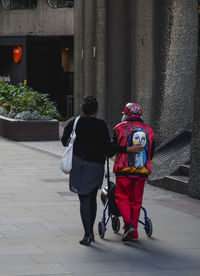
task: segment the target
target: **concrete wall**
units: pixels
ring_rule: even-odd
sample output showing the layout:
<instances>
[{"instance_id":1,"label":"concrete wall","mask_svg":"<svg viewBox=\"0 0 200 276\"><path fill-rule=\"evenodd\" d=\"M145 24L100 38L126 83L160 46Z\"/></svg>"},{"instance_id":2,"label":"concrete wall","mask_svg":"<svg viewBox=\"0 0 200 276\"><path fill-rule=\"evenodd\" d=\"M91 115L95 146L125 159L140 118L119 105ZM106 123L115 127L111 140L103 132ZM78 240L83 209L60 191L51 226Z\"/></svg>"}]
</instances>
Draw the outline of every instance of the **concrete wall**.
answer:
<instances>
[{"instance_id":1,"label":"concrete wall","mask_svg":"<svg viewBox=\"0 0 200 276\"><path fill-rule=\"evenodd\" d=\"M140 103L144 109L144 115L145 119L148 123L152 123L151 117L151 108L153 91L153 57L153 10L155 1L151 0L148 1L144 0L139 1L133 1L132 8L132 17L131 24L132 28L131 30L132 52L132 67L131 90L131 100Z\"/></svg>"},{"instance_id":2,"label":"concrete wall","mask_svg":"<svg viewBox=\"0 0 200 276\"><path fill-rule=\"evenodd\" d=\"M200 142L199 144L200 138L199 140L200 134L200 111L199 113L200 107L200 46L199 48L198 63L197 86L194 103L194 118L193 122L192 141L191 153L190 166L189 182L188 189L188 194L195 198L200 199L200 175L199 171L200 165ZM199 35L199 43L200 41L200 33Z\"/></svg>"},{"instance_id":3,"label":"concrete wall","mask_svg":"<svg viewBox=\"0 0 200 276\"><path fill-rule=\"evenodd\" d=\"M74 73L75 71L74 79L74 93L75 97L74 104L74 110L76 116L80 111L80 102L84 94L83 91L83 45L84 27L84 23L83 25L84 20L83 11L84 13L84 8L83 1L79 0L75 1L74 24L75 31L74 44Z\"/></svg>"},{"instance_id":4,"label":"concrete wall","mask_svg":"<svg viewBox=\"0 0 200 276\"><path fill-rule=\"evenodd\" d=\"M80 103L83 96L88 95L96 95L99 102L99 117L105 119L112 128L114 118L116 123L121 116L123 104L130 98L131 90L131 77L130 73L131 63L131 58L130 54L131 46L129 43L127 35L127 27L130 31L130 15L131 17L130 6L131 1L125 1L117 0L105 1L77 0L75 3L75 87L75 113L80 112ZM129 91L129 95L127 95L127 88ZM124 101L121 100L123 96Z\"/></svg>"},{"instance_id":5,"label":"concrete wall","mask_svg":"<svg viewBox=\"0 0 200 276\"><path fill-rule=\"evenodd\" d=\"M106 110L108 98L107 94L106 83L107 74L106 73L106 25L106 2L104 1L84 0L86 1L78 0L75 3L75 33L76 33L74 42L75 52L75 91L75 114L80 113L80 104L83 96L90 95L95 95L98 99L100 105L99 112L99 117L106 119Z\"/></svg>"},{"instance_id":6,"label":"concrete wall","mask_svg":"<svg viewBox=\"0 0 200 276\"><path fill-rule=\"evenodd\" d=\"M135 101L142 105L144 112L144 120L151 125L155 131L157 143L159 145L166 142L186 128L191 127L194 95L196 79L197 41L198 24L197 1L193 0L129 0L123 1L119 0L101 1L102 7L97 5L98 1L85 0L84 2L77 0L75 6L75 18L82 18L82 23L75 24L75 53L76 57L75 66L76 77L75 90L75 101L80 100L84 95L93 94L100 96L100 108L104 111L99 115L108 121L111 128L120 120L123 107L128 101ZM96 58L92 58L92 45L96 46L97 53ZM101 23L97 24L96 17L97 13L103 15ZM85 10L86 6L89 23L87 25ZM97 60L101 60L101 66L97 69ZM74 105L79 112L79 101ZM101 26L101 32L97 32L97 26ZM81 48L84 52L84 57L81 57Z\"/></svg>"},{"instance_id":7,"label":"concrete wall","mask_svg":"<svg viewBox=\"0 0 200 276\"><path fill-rule=\"evenodd\" d=\"M109 0L107 6L107 39L106 43L107 57L107 102L106 100L107 119L111 127L117 123L121 120L123 108L125 103L129 101L131 96L131 54L132 50L131 35L131 4L132 0L121 1L119 0Z\"/></svg>"},{"instance_id":8,"label":"concrete wall","mask_svg":"<svg viewBox=\"0 0 200 276\"><path fill-rule=\"evenodd\" d=\"M2 5L0 0L0 34L6 34L4 35L15 34L23 34L46 35L74 35L74 8L66 8L54 9L49 6L46 0L38 0L38 4L35 9L17 10L5 10Z\"/></svg>"},{"instance_id":9,"label":"concrete wall","mask_svg":"<svg viewBox=\"0 0 200 276\"><path fill-rule=\"evenodd\" d=\"M197 1L178 0L176 1L172 1L168 11L168 21L171 27L169 39L165 45L166 46L165 69L165 76L163 86L161 90L163 94L160 103L160 117L156 126L155 131L160 134L158 136L158 141L165 141L170 136L176 135L176 133L188 127L191 128L192 124L193 107L195 87L196 87L196 73L197 51L198 27L197 5ZM156 93L160 93L159 88Z\"/></svg>"},{"instance_id":10,"label":"concrete wall","mask_svg":"<svg viewBox=\"0 0 200 276\"><path fill-rule=\"evenodd\" d=\"M155 1L139 0L135 0L133 5L132 32L132 100L142 104L144 111L144 120L152 126L156 134L157 145L166 142L182 130L191 126L194 95L196 79L197 41L198 22L197 13L197 1L177 0L170 0L166 1L160 0Z\"/></svg>"}]
</instances>

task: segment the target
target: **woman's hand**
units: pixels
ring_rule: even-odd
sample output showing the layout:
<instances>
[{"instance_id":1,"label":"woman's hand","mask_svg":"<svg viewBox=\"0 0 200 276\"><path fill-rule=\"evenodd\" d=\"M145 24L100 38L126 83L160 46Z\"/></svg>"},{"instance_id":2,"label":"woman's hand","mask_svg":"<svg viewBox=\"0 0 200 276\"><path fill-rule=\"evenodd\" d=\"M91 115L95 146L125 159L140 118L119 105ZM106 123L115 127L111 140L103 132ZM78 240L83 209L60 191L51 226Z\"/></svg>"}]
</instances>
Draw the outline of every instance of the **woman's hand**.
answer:
<instances>
[{"instance_id":1,"label":"woman's hand","mask_svg":"<svg viewBox=\"0 0 200 276\"><path fill-rule=\"evenodd\" d=\"M134 145L131 147L127 147L127 152L132 152L138 154L143 150L143 146L139 145Z\"/></svg>"}]
</instances>

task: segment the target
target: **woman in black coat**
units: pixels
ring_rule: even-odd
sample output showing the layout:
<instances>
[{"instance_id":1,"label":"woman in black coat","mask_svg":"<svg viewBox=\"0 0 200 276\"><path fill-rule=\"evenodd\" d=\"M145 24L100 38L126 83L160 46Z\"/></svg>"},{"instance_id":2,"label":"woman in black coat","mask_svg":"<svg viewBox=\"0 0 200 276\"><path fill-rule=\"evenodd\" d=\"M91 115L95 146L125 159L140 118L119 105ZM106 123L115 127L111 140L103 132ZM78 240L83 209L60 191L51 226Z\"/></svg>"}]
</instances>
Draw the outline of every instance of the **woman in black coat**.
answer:
<instances>
[{"instance_id":1,"label":"woman in black coat","mask_svg":"<svg viewBox=\"0 0 200 276\"><path fill-rule=\"evenodd\" d=\"M93 228L96 216L97 207L96 198L98 189L101 188L104 175L104 165L106 157L110 157L117 153L120 153L129 151L137 153L141 151L140 147L135 146L131 147L123 147L112 143L110 137L106 122L96 117L98 110L98 104L96 98L92 96L88 96L83 99L82 106L83 114L78 120L76 128L76 138L74 143L73 152L72 169L70 173L70 190L78 194L80 202L80 212L85 234L83 238L79 243L85 245L90 245L91 241L94 241L94 237ZM73 118L66 126L61 140L63 145L66 146L73 128L74 120Z\"/></svg>"}]
</instances>

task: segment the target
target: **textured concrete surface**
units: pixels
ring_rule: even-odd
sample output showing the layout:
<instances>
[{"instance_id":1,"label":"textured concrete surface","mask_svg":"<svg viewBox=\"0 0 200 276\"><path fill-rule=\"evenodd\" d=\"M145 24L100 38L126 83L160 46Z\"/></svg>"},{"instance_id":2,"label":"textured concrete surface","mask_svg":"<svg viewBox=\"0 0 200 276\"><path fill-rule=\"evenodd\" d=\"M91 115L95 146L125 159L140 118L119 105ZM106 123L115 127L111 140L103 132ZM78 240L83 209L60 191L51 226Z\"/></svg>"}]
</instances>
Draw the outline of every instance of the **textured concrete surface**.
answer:
<instances>
[{"instance_id":1,"label":"textured concrete surface","mask_svg":"<svg viewBox=\"0 0 200 276\"><path fill-rule=\"evenodd\" d=\"M85 1L77 0L79 1L75 1L75 28L76 32L75 39L75 73L75 114L78 114L80 111L80 105L82 98L86 95L95 95L98 99L101 104L101 108L99 110L99 115L104 119L107 106L106 81L107 74L106 73L106 58L105 54L106 28L106 8L105 10L106 2L104 1L93 1L89 0Z\"/></svg>"},{"instance_id":2,"label":"textured concrete surface","mask_svg":"<svg viewBox=\"0 0 200 276\"><path fill-rule=\"evenodd\" d=\"M155 19L154 11L154 7L157 1L149 0L150 1L142 0L140 1L136 0L132 2L132 18L131 23L132 27L131 31L132 41L132 72L131 99L136 102L140 103L144 109L144 114L146 119L148 123L152 123L152 107L153 95L155 92L153 88L153 80L154 82L153 74L156 74L158 78L159 71L157 73L154 67L155 59L154 53L156 45L154 43L156 35L156 41L158 41L158 33L154 34L155 30L153 28L154 23ZM157 55L159 52L157 50ZM154 119L156 122L156 118L154 118Z\"/></svg>"},{"instance_id":3,"label":"textured concrete surface","mask_svg":"<svg viewBox=\"0 0 200 276\"><path fill-rule=\"evenodd\" d=\"M200 92L199 94L200 88L200 54L198 57L198 67L197 84L197 88L195 93L194 108L194 112L193 117L194 115L193 126L193 134L192 138L191 157L190 164L191 168L190 171L190 175L188 191L190 195L196 198L200 199L200 176L199 172L200 164L200 145L199 141L200 131L200 114L199 109L200 111Z\"/></svg>"},{"instance_id":4,"label":"textured concrete surface","mask_svg":"<svg viewBox=\"0 0 200 276\"><path fill-rule=\"evenodd\" d=\"M34 145L30 146L31 142L19 143L0 138L0 151L1 155L0 166L1 177L0 186L0 276L34 276L38 275L59 276L73 275L78 276L117 276L121 275L158 276L162 275L167 276L171 275L198 276L200 272L200 235L199 231L200 223L200 202L187 196L165 191L146 184L143 206L147 208L148 214L152 220L154 229L152 238L147 238L141 224L139 228L140 239L136 242L121 243L121 236L123 232L122 226L118 234L114 234L109 223L104 240L100 239L97 232L97 224L102 216L103 206L100 200L100 191L98 197L98 207L97 220L95 226L95 241L90 248L79 245L79 240L83 235L79 213L79 204L76 195L68 191L68 176L63 174L58 167L60 156L62 149L61 145L53 142L44 143L36 150ZM53 150L60 149L60 153L50 154ZM43 148L46 143L46 152L42 152L39 148Z\"/></svg>"},{"instance_id":5,"label":"textured concrete surface","mask_svg":"<svg viewBox=\"0 0 200 276\"><path fill-rule=\"evenodd\" d=\"M84 54L83 49L84 51L83 40L84 20L83 12L84 2L79 0L75 1L74 16L74 29L76 34L74 37L74 67L76 74L75 72L74 79L74 96L75 94L74 109L76 115L80 112L80 104L81 100L83 97L83 62Z\"/></svg>"},{"instance_id":6,"label":"textured concrete surface","mask_svg":"<svg viewBox=\"0 0 200 276\"><path fill-rule=\"evenodd\" d=\"M158 75L162 83L162 87L157 86L157 75L154 81L156 86L154 90L154 100L152 103L155 107L155 118L158 111L159 117L155 127L155 132L158 133L157 138L158 141L166 140L179 131L192 125L192 114L195 88L196 86L196 72L197 54L198 26L197 5L197 1L177 0L172 1L158 1L157 6L157 13L160 13L161 9L163 10L165 21L164 30L160 29L160 41L161 43L157 45L157 50L159 46L161 56L156 52L153 53L156 60L155 66L159 66L159 58L163 59L164 64L162 70ZM157 35L156 30L156 24L154 24L154 33L155 43L159 43L156 39ZM154 22L161 25L162 21L161 17L158 16L159 20ZM156 98L160 93L161 95L159 105ZM160 2L165 2L164 7L160 6ZM162 53L162 48L164 49L164 53Z\"/></svg>"},{"instance_id":7,"label":"textured concrete surface","mask_svg":"<svg viewBox=\"0 0 200 276\"><path fill-rule=\"evenodd\" d=\"M152 180L156 179L160 179L171 174L177 170L180 166L189 162L190 161L191 149L191 131L187 131L182 133L174 139L168 143L159 148L157 148L154 154L154 156L151 163L152 165L152 174L150 175L150 179Z\"/></svg>"},{"instance_id":8,"label":"textured concrete surface","mask_svg":"<svg viewBox=\"0 0 200 276\"><path fill-rule=\"evenodd\" d=\"M105 88L106 102L100 98L100 111L102 106L103 113L101 113L101 117L108 121L111 129L121 118L121 112L125 104L129 101L136 101L142 105L144 110L144 118L146 122L150 124L155 131L157 144L161 144L171 138L184 129L191 127L194 95L196 80L197 47L198 31L197 1L178 0L162 1L164 0L152 1L142 0L126 1L114 0L106 3L106 6L100 5L96 5L95 13L107 14L102 19L101 31L100 35L96 30L95 36L101 38L101 57L105 57L105 67L101 65L97 70L94 62L94 69L92 71L91 60L86 62L90 68L84 67L80 71L80 60L75 60L75 65L78 70L77 80L81 79L83 86L80 96L79 84L76 84L75 93L75 98L79 101L81 96L86 95L91 91L96 95L100 95L99 90L101 85L97 85L95 92L94 80L99 80L99 83ZM75 27L75 34L87 42L87 48L85 51L89 50L91 55L91 47L94 43L94 31L96 24L96 17L92 17L88 14L88 18L92 24L93 31L91 33L91 25L84 24L82 30ZM77 0L77 6L76 13L81 15L81 9L85 9L80 5L81 0ZM92 12L92 8L95 4L88 0L86 2L88 6L88 13ZM75 50L80 53L80 47L76 43ZM75 110L78 112L80 103L77 101ZM97 58L99 44L97 42Z\"/></svg>"},{"instance_id":9,"label":"textured concrete surface","mask_svg":"<svg viewBox=\"0 0 200 276\"><path fill-rule=\"evenodd\" d=\"M66 8L55 9L51 8L46 1L38 1L37 8L28 10L27 9L23 10L5 10L0 1L0 34L6 34L4 35L14 34L18 34L23 35L21 34L48 35L74 35L74 9Z\"/></svg>"},{"instance_id":10,"label":"textured concrete surface","mask_svg":"<svg viewBox=\"0 0 200 276\"><path fill-rule=\"evenodd\" d=\"M144 120L151 125L155 132L157 144L160 144L170 139L182 130L191 126L192 122L192 113L196 80L197 45L198 31L197 2L184 0L158 1L145 1L135 0L134 4L132 36L133 65L132 86L132 99L141 104L144 110Z\"/></svg>"},{"instance_id":11,"label":"textured concrete surface","mask_svg":"<svg viewBox=\"0 0 200 276\"><path fill-rule=\"evenodd\" d=\"M123 109L125 103L129 102L131 95L131 81L132 77L131 66L131 52L133 46L131 36L131 1L110 0L107 4L107 38L106 51L107 59L106 63L108 76L107 79L107 98L106 107L107 115L106 119L112 127L114 122L117 123L121 120L121 113Z\"/></svg>"}]
</instances>

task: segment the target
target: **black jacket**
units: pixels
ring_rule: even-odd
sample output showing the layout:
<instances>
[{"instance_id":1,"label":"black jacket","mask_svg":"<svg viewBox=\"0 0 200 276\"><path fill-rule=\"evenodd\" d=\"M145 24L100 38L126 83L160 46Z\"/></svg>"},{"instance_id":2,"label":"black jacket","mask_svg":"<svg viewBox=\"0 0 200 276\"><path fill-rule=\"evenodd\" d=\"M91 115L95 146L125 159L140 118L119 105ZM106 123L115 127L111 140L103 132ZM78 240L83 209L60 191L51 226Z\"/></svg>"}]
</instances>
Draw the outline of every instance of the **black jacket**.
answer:
<instances>
[{"instance_id":1,"label":"black jacket","mask_svg":"<svg viewBox=\"0 0 200 276\"><path fill-rule=\"evenodd\" d=\"M92 116L81 116L77 123L76 130L76 138L74 144L73 150L73 154L81 158L90 162L95 162L104 164L106 156L111 157L117 153L126 152L126 147L122 147L118 145L112 143L110 137L108 129L106 123L102 120ZM66 146L69 138L72 131L75 118L68 123L64 130L63 135L61 139L63 145Z\"/></svg>"}]
</instances>

